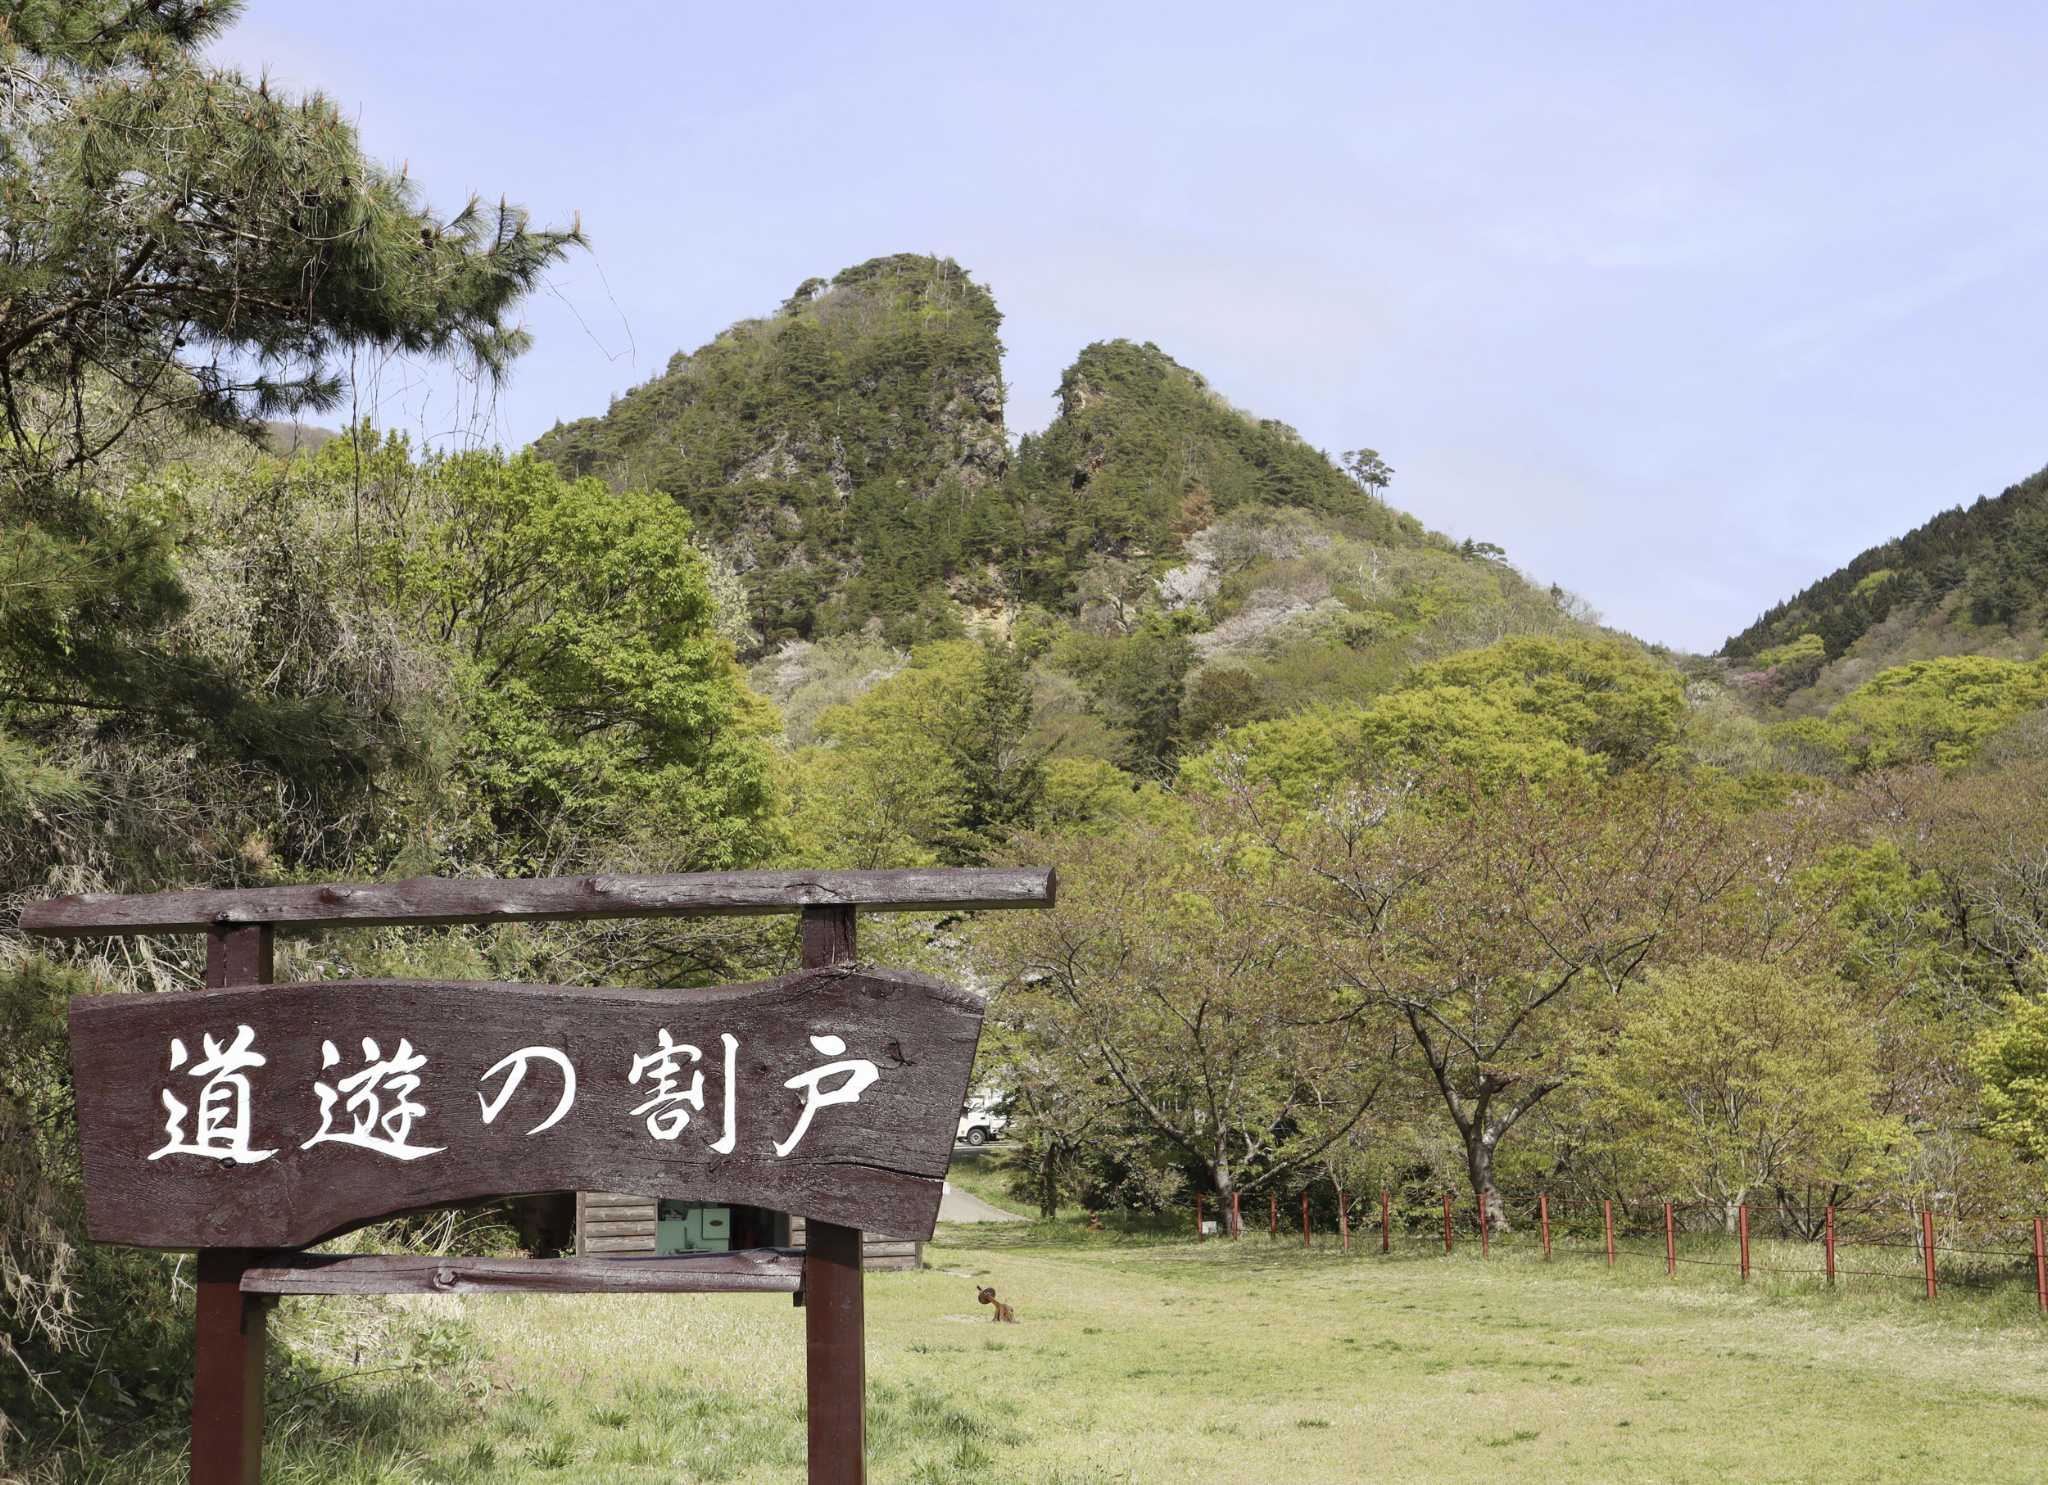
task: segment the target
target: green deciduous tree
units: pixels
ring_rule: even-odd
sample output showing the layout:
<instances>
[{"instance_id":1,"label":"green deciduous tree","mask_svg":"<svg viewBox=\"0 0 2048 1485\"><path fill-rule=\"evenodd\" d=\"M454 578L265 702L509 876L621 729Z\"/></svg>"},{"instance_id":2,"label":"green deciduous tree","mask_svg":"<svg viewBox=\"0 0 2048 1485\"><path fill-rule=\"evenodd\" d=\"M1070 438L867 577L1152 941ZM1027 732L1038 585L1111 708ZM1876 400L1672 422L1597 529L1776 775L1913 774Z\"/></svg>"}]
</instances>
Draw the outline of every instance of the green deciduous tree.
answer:
<instances>
[{"instance_id":1,"label":"green deciduous tree","mask_svg":"<svg viewBox=\"0 0 2048 1485\"><path fill-rule=\"evenodd\" d=\"M1849 695L1822 719L1787 724L1794 734L1817 741L1834 752L1850 770L1858 772L1929 763L1950 771L1969 762L1985 741L2018 718L2048 701L2048 667L1981 656L1954 656L1907 664L1884 671Z\"/></svg>"},{"instance_id":2,"label":"green deciduous tree","mask_svg":"<svg viewBox=\"0 0 2048 1485\"><path fill-rule=\"evenodd\" d=\"M1408 1030L1417 1069L1434 1089L1457 1132L1474 1194L1504 1230L1507 1216L1495 1180L1501 1146L1543 1102L1575 1079L1609 1023L1604 1011L1652 965L1700 939L1741 884L1747 858L1728 830L1669 777L1639 776L1603 783L1567 777L1539 787L1491 788L1469 779L1439 779L1425 786L1397 776L1362 779L1301 810L1240 779L1231 796L1238 820L1295 869L1285 896L1298 934L1358 996L1399 1018Z\"/></svg>"},{"instance_id":3,"label":"green deciduous tree","mask_svg":"<svg viewBox=\"0 0 2048 1485\"><path fill-rule=\"evenodd\" d=\"M2007 1019L1982 1035L1972 1048L1971 1067L1981 1083L1985 1134L2012 1146L2029 1160L2048 1160L2048 1000L2015 996L2009 1002Z\"/></svg>"},{"instance_id":4,"label":"green deciduous tree","mask_svg":"<svg viewBox=\"0 0 2048 1485\"><path fill-rule=\"evenodd\" d=\"M817 743L794 758L794 831L799 850L810 858L866 867L975 862L1036 818L1045 789L1044 750L1031 742L1032 701L1027 663L1012 647L993 642L952 641L919 647L908 666L845 705L829 708L816 721Z\"/></svg>"},{"instance_id":5,"label":"green deciduous tree","mask_svg":"<svg viewBox=\"0 0 2048 1485\"><path fill-rule=\"evenodd\" d=\"M1233 1192L1258 1188L1313 1164L1363 1118L1386 1080L1390 1047L1388 1021L1333 983L1317 955L1302 948L1270 904L1273 886L1266 864L1183 819L1174 823L1135 822L1110 835L1033 842L1035 856L1060 862L1060 905L1047 913L1003 915L981 927L976 940L989 979L998 986L991 1011L1012 1029L1012 1038L1075 1088L1110 1091L1126 1117L1204 1176L1225 1211Z\"/></svg>"},{"instance_id":6,"label":"green deciduous tree","mask_svg":"<svg viewBox=\"0 0 2048 1485\"><path fill-rule=\"evenodd\" d=\"M1736 1206L1763 1198L1797 1221L1812 1208L1807 1194L1821 1189L1824 1203L1902 1170L1910 1137L1901 1118L1882 1112L1876 1041L1869 1017L1849 986L1824 974L1802 974L1781 964L1708 957L1651 972L1619 1009L1619 1030L1584 1064L1582 1114L1591 1129L1589 1143L1624 1180L1722 1205L1732 1228Z\"/></svg>"},{"instance_id":7,"label":"green deciduous tree","mask_svg":"<svg viewBox=\"0 0 2048 1485\"><path fill-rule=\"evenodd\" d=\"M673 865L715 870L762 858L772 804L766 740L773 714L746 687L716 620L708 566L694 544L690 519L666 496L614 491L594 478L571 481L538 457L477 452L415 461L401 438L371 446L362 468L342 439L327 445L304 478L337 503L359 498L370 523L364 560L384 599L413 632L456 655L465 726L456 767L478 798L491 852L503 870L542 870L632 844Z\"/></svg>"},{"instance_id":8,"label":"green deciduous tree","mask_svg":"<svg viewBox=\"0 0 2048 1485\"><path fill-rule=\"evenodd\" d=\"M1299 800L1365 770L1457 770L1490 787L1571 776L1588 780L1665 761L1673 755L1684 713L1683 691L1673 671L1620 641L1557 636L1520 636L1416 668L1390 691L1363 708L1325 707L1246 726L1191 763L1190 778L1198 783L1227 771L1277 786Z\"/></svg>"}]
</instances>

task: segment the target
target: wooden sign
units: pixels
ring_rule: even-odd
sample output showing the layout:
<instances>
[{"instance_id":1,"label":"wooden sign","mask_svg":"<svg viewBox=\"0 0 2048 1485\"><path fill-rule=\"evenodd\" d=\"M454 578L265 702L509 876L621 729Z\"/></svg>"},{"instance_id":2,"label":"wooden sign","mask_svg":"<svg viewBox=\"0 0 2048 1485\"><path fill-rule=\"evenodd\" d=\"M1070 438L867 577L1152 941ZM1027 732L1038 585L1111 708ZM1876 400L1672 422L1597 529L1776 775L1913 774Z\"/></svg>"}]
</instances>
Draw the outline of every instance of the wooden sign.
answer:
<instances>
[{"instance_id":1,"label":"wooden sign","mask_svg":"<svg viewBox=\"0 0 2048 1485\"><path fill-rule=\"evenodd\" d=\"M848 964L748 986L686 992L401 981L316 982L167 994L78 997L70 1006L71 1040L91 1238L143 1247L298 1247L399 1212L520 1193L591 1189L759 1206L899 1238L930 1238L982 1022L980 998L921 976Z\"/></svg>"}]
</instances>

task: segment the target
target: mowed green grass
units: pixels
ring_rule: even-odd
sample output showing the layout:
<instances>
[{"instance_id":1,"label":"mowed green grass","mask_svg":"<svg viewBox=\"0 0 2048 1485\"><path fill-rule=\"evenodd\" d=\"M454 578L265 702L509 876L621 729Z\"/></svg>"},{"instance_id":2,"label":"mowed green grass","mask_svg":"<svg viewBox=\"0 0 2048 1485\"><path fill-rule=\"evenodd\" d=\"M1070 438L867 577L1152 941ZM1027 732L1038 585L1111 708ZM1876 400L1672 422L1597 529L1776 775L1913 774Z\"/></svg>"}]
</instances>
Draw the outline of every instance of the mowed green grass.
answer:
<instances>
[{"instance_id":1,"label":"mowed green grass","mask_svg":"<svg viewBox=\"0 0 2048 1485\"><path fill-rule=\"evenodd\" d=\"M1525 1251L1434 1256L1420 1243L1387 1259L1252 1237L1239 1244L1078 1239L1071 1228L944 1230L921 1273L871 1275L868 1284L872 1480L890 1482L1416 1481L1898 1481L2036 1482L2048 1476L2048 1329L2011 1307L1977 1322L1967 1304L1929 1310L1905 1293L1874 1303L1738 1289L1718 1276L1672 1285L1649 1263L1613 1272L1585 1258L1545 1265ZM275 1482L619 1482L802 1481L802 1314L777 1297L487 1298L467 1305L488 1359L468 1390L362 1383L347 1413L289 1417L265 1478ZM974 1293L989 1283L1018 1308L1021 1324L997 1327Z\"/></svg>"}]
</instances>

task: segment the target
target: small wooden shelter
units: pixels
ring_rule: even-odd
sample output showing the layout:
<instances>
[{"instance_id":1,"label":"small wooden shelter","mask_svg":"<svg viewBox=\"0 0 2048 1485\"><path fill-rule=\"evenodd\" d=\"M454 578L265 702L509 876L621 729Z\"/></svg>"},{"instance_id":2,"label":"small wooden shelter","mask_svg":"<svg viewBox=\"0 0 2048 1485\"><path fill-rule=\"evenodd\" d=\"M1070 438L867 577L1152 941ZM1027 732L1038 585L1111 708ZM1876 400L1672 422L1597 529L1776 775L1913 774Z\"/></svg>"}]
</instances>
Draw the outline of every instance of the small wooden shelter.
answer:
<instances>
[{"instance_id":1,"label":"small wooden shelter","mask_svg":"<svg viewBox=\"0 0 2048 1485\"><path fill-rule=\"evenodd\" d=\"M575 1207L576 1254L585 1257L656 1257L683 1253L763 1247L804 1247L806 1232L805 1218L756 1207L722 1207L665 1201L632 1193L578 1192ZM868 1271L913 1270L921 1266L922 1243L866 1233L863 1237L863 1267Z\"/></svg>"}]
</instances>

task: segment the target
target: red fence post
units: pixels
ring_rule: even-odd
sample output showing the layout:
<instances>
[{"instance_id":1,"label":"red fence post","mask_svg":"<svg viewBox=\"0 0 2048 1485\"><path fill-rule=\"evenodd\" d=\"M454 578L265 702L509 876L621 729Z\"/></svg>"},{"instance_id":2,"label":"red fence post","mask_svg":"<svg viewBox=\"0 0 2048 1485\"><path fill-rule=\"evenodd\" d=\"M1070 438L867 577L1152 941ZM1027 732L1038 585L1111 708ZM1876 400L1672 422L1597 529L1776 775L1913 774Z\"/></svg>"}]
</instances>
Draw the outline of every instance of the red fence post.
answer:
<instances>
[{"instance_id":1,"label":"red fence post","mask_svg":"<svg viewBox=\"0 0 2048 1485\"><path fill-rule=\"evenodd\" d=\"M1310 1241L1309 1193L1305 1190L1302 1195L1301 1202L1302 1237L1304 1248L1309 1248Z\"/></svg>"},{"instance_id":2,"label":"red fence post","mask_svg":"<svg viewBox=\"0 0 2048 1485\"><path fill-rule=\"evenodd\" d=\"M1935 1259L1933 1216L1931 1210L1922 1210L1922 1228L1926 1294L1927 1299L1931 1302L1936 1298L1937 1285Z\"/></svg>"},{"instance_id":3,"label":"red fence post","mask_svg":"<svg viewBox=\"0 0 2048 1485\"><path fill-rule=\"evenodd\" d=\"M1831 1287L1836 1281L1836 1252L1835 1209L1831 1203L1826 1209L1825 1244L1825 1259L1826 1281Z\"/></svg>"},{"instance_id":4,"label":"red fence post","mask_svg":"<svg viewBox=\"0 0 2048 1485\"><path fill-rule=\"evenodd\" d=\"M1750 1274L1750 1250L1748 1212L1746 1203L1738 1205L1738 1221L1741 1279L1746 1283Z\"/></svg>"},{"instance_id":5,"label":"red fence post","mask_svg":"<svg viewBox=\"0 0 2048 1485\"><path fill-rule=\"evenodd\" d=\"M1269 1193L1269 1201L1270 1237L1277 1241L1277 1193Z\"/></svg>"},{"instance_id":6,"label":"red fence post","mask_svg":"<svg viewBox=\"0 0 2048 1485\"><path fill-rule=\"evenodd\" d=\"M1667 1201L1664 1205L1667 1255L1667 1276L1675 1277L1676 1269L1675 1246L1675 1226L1672 1202Z\"/></svg>"},{"instance_id":7,"label":"red fence post","mask_svg":"<svg viewBox=\"0 0 2048 1485\"><path fill-rule=\"evenodd\" d=\"M1349 1252L1351 1244L1348 1214L1344 1192L1340 1185L1337 1189L1337 1205L1342 1251Z\"/></svg>"},{"instance_id":8,"label":"red fence post","mask_svg":"<svg viewBox=\"0 0 2048 1485\"><path fill-rule=\"evenodd\" d=\"M1445 1252L1451 1254L1453 1248L1452 1225L1452 1199L1450 1193L1445 1192L1442 1199L1443 1209L1443 1225Z\"/></svg>"},{"instance_id":9,"label":"red fence post","mask_svg":"<svg viewBox=\"0 0 2048 1485\"><path fill-rule=\"evenodd\" d=\"M1551 1243L1548 1201L1547 1194L1539 1194L1539 1216L1541 1231L1543 1254L1546 1261L1551 1257Z\"/></svg>"},{"instance_id":10,"label":"red fence post","mask_svg":"<svg viewBox=\"0 0 2048 1485\"><path fill-rule=\"evenodd\" d=\"M1605 1240L1605 1247L1607 1263L1610 1268L1614 1266L1616 1259L1611 1200L1602 1199Z\"/></svg>"},{"instance_id":11,"label":"red fence post","mask_svg":"<svg viewBox=\"0 0 2048 1485\"><path fill-rule=\"evenodd\" d=\"M1233 1190L1231 1199L1230 1236L1234 1241L1241 1235L1241 1218L1240 1195L1239 1191Z\"/></svg>"},{"instance_id":12,"label":"red fence post","mask_svg":"<svg viewBox=\"0 0 2048 1485\"><path fill-rule=\"evenodd\" d=\"M1196 1235L1198 1242L1204 1241L1204 1202L1202 1194L1198 1191L1195 1195L1195 1209Z\"/></svg>"},{"instance_id":13,"label":"red fence post","mask_svg":"<svg viewBox=\"0 0 2048 1485\"><path fill-rule=\"evenodd\" d=\"M2034 1253L2038 1306L2044 1312L2048 1312L2048 1237L2044 1237L2044 1219L2037 1217L2033 1223Z\"/></svg>"},{"instance_id":14,"label":"red fence post","mask_svg":"<svg viewBox=\"0 0 2048 1485\"><path fill-rule=\"evenodd\" d=\"M1383 1187L1382 1196L1382 1250L1383 1254L1390 1252L1390 1195ZM2037 1233L2039 1225L2037 1222Z\"/></svg>"}]
</instances>

